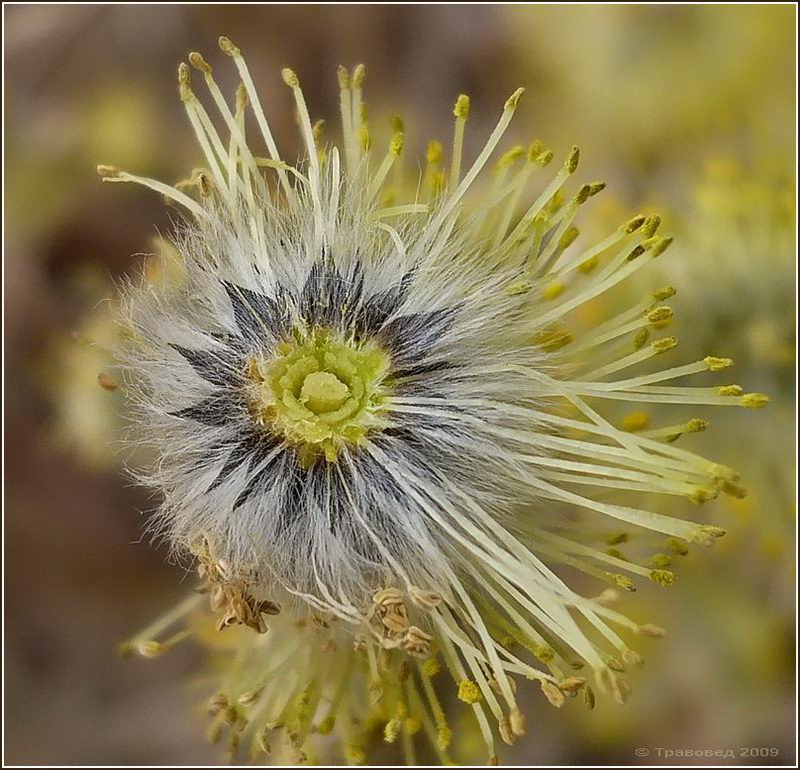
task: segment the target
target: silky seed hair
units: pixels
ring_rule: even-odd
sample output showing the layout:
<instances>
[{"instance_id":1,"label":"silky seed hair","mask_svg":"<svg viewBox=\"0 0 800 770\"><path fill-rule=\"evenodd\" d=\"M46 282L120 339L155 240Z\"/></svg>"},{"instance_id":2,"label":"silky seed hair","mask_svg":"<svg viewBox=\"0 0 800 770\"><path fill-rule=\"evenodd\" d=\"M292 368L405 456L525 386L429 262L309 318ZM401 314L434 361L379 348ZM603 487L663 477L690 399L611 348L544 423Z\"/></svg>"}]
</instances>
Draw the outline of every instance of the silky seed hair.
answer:
<instances>
[{"instance_id":1,"label":"silky seed hair","mask_svg":"<svg viewBox=\"0 0 800 770\"><path fill-rule=\"evenodd\" d=\"M208 641L197 607L209 599L216 629L236 641L210 706L212 741L228 733L228 751L291 761L311 759L310 733L337 733L347 761L364 761L371 731L401 744L409 762L421 737L447 763L452 733L445 709L448 687L472 711L491 763L496 762L495 737L510 745L526 728L516 697L518 679L535 681L556 708L580 692L589 708L596 702L584 666L599 690L624 703L630 688L622 673L643 660L627 645L631 635L661 636L658 626L635 622L611 607L620 589L633 590L641 580L672 584L674 562L694 544L710 545L724 530L704 523L698 505L722 493L745 495L735 471L676 444L678 438L707 428L703 417L661 426L650 426L649 404L762 407L768 398L717 379L733 362L718 355L672 366L676 338L666 333L674 287L655 288L632 305L586 323L612 289L664 254L671 242L655 214L634 215L596 244L580 245L576 217L605 183L577 179L580 150L572 148L560 165L542 141L500 150L524 89L513 92L478 157L468 160L463 151L471 100L457 97L452 145L431 140L418 185L403 168L403 122L393 118L388 147L375 142L363 102L364 67L340 68L341 142L332 143L312 118L296 73L281 73L293 100L306 157L292 166L279 152L249 69L237 46L224 36L219 42L242 79L232 103L218 88L211 65L197 52L178 68L179 93L206 164L175 186L100 165L104 182L136 182L162 195L182 212L173 237L182 267L171 281L131 280L122 290L120 378L130 405L137 440L152 446L154 461L135 475L163 499L149 526L179 557L192 556L206 597L191 596L124 646L151 658L192 634ZM608 585L593 599L576 594L553 568L568 565ZM672 496L677 517L637 506L644 495ZM217 114L213 119L193 89L192 70L204 81ZM689 389L673 381L705 371L710 384ZM247 136L246 113L253 115L259 135ZM609 409L628 410L620 422Z\"/></svg>"}]
</instances>

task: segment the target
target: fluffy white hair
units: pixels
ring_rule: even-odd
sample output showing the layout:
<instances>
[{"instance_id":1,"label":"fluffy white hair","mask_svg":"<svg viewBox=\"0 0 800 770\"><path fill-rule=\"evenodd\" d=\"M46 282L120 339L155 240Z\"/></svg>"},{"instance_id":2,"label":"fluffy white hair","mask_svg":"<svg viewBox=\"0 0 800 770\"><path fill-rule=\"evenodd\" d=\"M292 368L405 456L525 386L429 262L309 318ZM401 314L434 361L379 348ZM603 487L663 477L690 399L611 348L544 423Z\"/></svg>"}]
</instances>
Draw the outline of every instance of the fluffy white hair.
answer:
<instances>
[{"instance_id":1,"label":"fluffy white hair","mask_svg":"<svg viewBox=\"0 0 800 770\"><path fill-rule=\"evenodd\" d=\"M672 582L667 554L636 562L606 548L610 527L619 525L666 534L677 554L690 542L708 544L723 530L608 500L608 493L658 493L702 502L723 491L740 496L735 472L674 445L675 437L705 428L703 419L651 429L637 412L621 429L602 413L607 402L763 406L767 398L733 385L693 389L666 384L679 377L729 367L730 360L711 356L694 363L620 377L616 375L675 348L673 336L650 337L669 321L671 286L656 290L598 324L575 322L576 314L664 252L672 239L658 234L658 216L634 216L595 245L573 250L576 214L604 183L584 183L568 198L563 190L579 165L577 147L527 207L521 205L530 182L554 157L539 141L501 156L492 184L483 185L483 171L503 136L523 91L512 94L483 150L462 175L460 158L469 100L459 96L451 168L446 177L434 146L416 198L404 204L385 200L400 191L395 174L402 150L403 134L396 130L384 159L375 162L361 104L363 69L341 74L343 151L320 143L295 74L287 70L283 78L293 92L309 159L294 167L281 160L244 60L236 47L223 37L221 47L233 58L244 82L232 113L201 56L192 53L230 134L224 143L191 89L187 65L179 70L181 95L209 167L196 175L199 199L152 180L101 166L107 181L134 181L167 195L191 215L177 230L175 245L182 258L183 277L160 287L134 281L125 289L126 372L140 438L153 444L157 460L139 476L164 496L152 528L180 551L205 541L224 574L271 593L278 589L369 632L381 646L397 646L400 632L407 650L427 651L426 634L402 613L375 630L370 609L384 587L397 587L425 616L419 620L441 643L455 677L471 670L506 739L524 729L508 674L521 673L540 682L551 700L557 703L568 654L583 658L618 701L626 696L606 649L636 659L611 625L642 633L654 630L573 592L547 563L567 564L618 587L632 589L635 577ZM332 330L350 345L375 344L390 360L381 423L356 444L339 443L335 457L300 462L297 442L254 419L246 398L246 361L272 358L282 343L318 329ZM507 633L534 650L559 649L544 656L551 673L544 673L500 643ZM251 104L270 157L255 157L244 134L244 111ZM510 710L509 723L489 685L490 676ZM589 510L596 522L588 527L575 514ZM275 188L266 183L263 168L274 174Z\"/></svg>"}]
</instances>

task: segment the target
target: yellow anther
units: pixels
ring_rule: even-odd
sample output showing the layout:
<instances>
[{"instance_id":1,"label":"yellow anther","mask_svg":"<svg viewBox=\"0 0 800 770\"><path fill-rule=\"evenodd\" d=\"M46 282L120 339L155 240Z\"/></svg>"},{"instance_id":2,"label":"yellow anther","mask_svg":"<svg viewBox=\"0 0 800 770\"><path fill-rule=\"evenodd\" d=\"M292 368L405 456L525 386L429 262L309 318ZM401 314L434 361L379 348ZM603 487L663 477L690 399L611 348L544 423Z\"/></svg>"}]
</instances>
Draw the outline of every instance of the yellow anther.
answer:
<instances>
[{"instance_id":1,"label":"yellow anther","mask_svg":"<svg viewBox=\"0 0 800 770\"><path fill-rule=\"evenodd\" d=\"M556 213L563 205L565 198L562 190L558 190L546 205L544 210L540 213L544 215L549 214L551 215Z\"/></svg>"},{"instance_id":2,"label":"yellow anther","mask_svg":"<svg viewBox=\"0 0 800 770\"><path fill-rule=\"evenodd\" d=\"M454 106L453 113L455 117L460 119L465 120L469 117L470 107L470 96L461 93L457 98Z\"/></svg>"},{"instance_id":3,"label":"yellow anther","mask_svg":"<svg viewBox=\"0 0 800 770\"><path fill-rule=\"evenodd\" d=\"M630 592L634 592L636 590L631 579L629 577L619 573L605 573L605 575L610 582L617 587Z\"/></svg>"},{"instance_id":4,"label":"yellow anther","mask_svg":"<svg viewBox=\"0 0 800 770\"><path fill-rule=\"evenodd\" d=\"M357 64L353 71L352 78L352 84L353 88L359 88L362 84L364 80L366 73L366 67L362 64Z\"/></svg>"},{"instance_id":5,"label":"yellow anther","mask_svg":"<svg viewBox=\"0 0 800 770\"><path fill-rule=\"evenodd\" d=\"M646 248L643 244L639 244L632 249L629 253L626 258L627 261L632 261L640 256L646 252Z\"/></svg>"},{"instance_id":6,"label":"yellow anther","mask_svg":"<svg viewBox=\"0 0 800 770\"><path fill-rule=\"evenodd\" d=\"M407 735L412 736L416 734L421 729L422 725L420 718L416 716L409 716L404 719L403 726Z\"/></svg>"},{"instance_id":7,"label":"yellow anther","mask_svg":"<svg viewBox=\"0 0 800 770\"><path fill-rule=\"evenodd\" d=\"M288 86L292 88L299 87L300 84L299 79L295 72L290 68L283 68L281 73L284 83Z\"/></svg>"},{"instance_id":8,"label":"yellow anther","mask_svg":"<svg viewBox=\"0 0 800 770\"><path fill-rule=\"evenodd\" d=\"M543 152L544 152L546 148L544 144L541 140L537 138L532 141L528 148L527 153L527 159L532 162Z\"/></svg>"},{"instance_id":9,"label":"yellow anther","mask_svg":"<svg viewBox=\"0 0 800 770\"><path fill-rule=\"evenodd\" d=\"M617 545L627 543L629 539L629 534L626 532L610 532L606 537L606 543L609 545ZM647 421L649 424L649 419ZM643 427L647 427L646 425Z\"/></svg>"},{"instance_id":10,"label":"yellow anther","mask_svg":"<svg viewBox=\"0 0 800 770\"><path fill-rule=\"evenodd\" d=\"M507 168L514 164L517 160L525 154L525 149L520 145L516 145L507 151L501 156L496 165L497 169Z\"/></svg>"},{"instance_id":11,"label":"yellow anther","mask_svg":"<svg viewBox=\"0 0 800 770\"><path fill-rule=\"evenodd\" d=\"M649 215L642 224L642 231L645 238L650 238L655 234L661 222L660 216L656 215Z\"/></svg>"},{"instance_id":12,"label":"yellow anther","mask_svg":"<svg viewBox=\"0 0 800 770\"><path fill-rule=\"evenodd\" d=\"M337 76L339 84L340 89L343 90L350 88L350 78L349 74L347 70L344 66L340 65L337 68Z\"/></svg>"},{"instance_id":13,"label":"yellow anther","mask_svg":"<svg viewBox=\"0 0 800 770\"><path fill-rule=\"evenodd\" d=\"M722 490L727 494L739 499L744 499L748 493L747 489L739 485L732 482L727 481L722 484Z\"/></svg>"},{"instance_id":14,"label":"yellow anther","mask_svg":"<svg viewBox=\"0 0 800 770\"><path fill-rule=\"evenodd\" d=\"M430 165L437 165L441 163L443 158L443 144L437 140L430 140L427 147L426 160Z\"/></svg>"},{"instance_id":15,"label":"yellow anther","mask_svg":"<svg viewBox=\"0 0 800 770\"><path fill-rule=\"evenodd\" d=\"M708 547L712 545L715 539L723 536L727 533L725 530L718 527L707 525L701 525L692 534L689 538L691 542Z\"/></svg>"},{"instance_id":16,"label":"yellow anther","mask_svg":"<svg viewBox=\"0 0 800 770\"><path fill-rule=\"evenodd\" d=\"M399 156L403 150L404 142L404 134L401 132L396 132L392 137L390 144L389 151L392 155Z\"/></svg>"},{"instance_id":17,"label":"yellow anther","mask_svg":"<svg viewBox=\"0 0 800 770\"><path fill-rule=\"evenodd\" d=\"M764 408L769 402L769 396L763 393L749 393L742 396L742 405L748 408Z\"/></svg>"},{"instance_id":18,"label":"yellow anther","mask_svg":"<svg viewBox=\"0 0 800 770\"><path fill-rule=\"evenodd\" d=\"M404 126L404 122L400 116L394 114L389 121L389 125L393 133L403 133L405 129Z\"/></svg>"},{"instance_id":19,"label":"yellow anther","mask_svg":"<svg viewBox=\"0 0 800 770\"><path fill-rule=\"evenodd\" d=\"M672 562L672 557L667 554L661 553L657 553L652 556L652 560L653 564L656 568L664 570L671 566Z\"/></svg>"},{"instance_id":20,"label":"yellow anther","mask_svg":"<svg viewBox=\"0 0 800 770\"><path fill-rule=\"evenodd\" d=\"M650 416L646 412L640 411L634 411L624 416L620 424L620 428L627 432L636 432L646 430L650 424ZM616 544L606 540L611 545ZM625 541L616 541L620 543Z\"/></svg>"},{"instance_id":21,"label":"yellow anther","mask_svg":"<svg viewBox=\"0 0 800 770\"><path fill-rule=\"evenodd\" d=\"M584 700L586 707L590 710L594 709L595 703L595 699L594 692L591 687L587 685L583 688Z\"/></svg>"},{"instance_id":22,"label":"yellow anther","mask_svg":"<svg viewBox=\"0 0 800 770\"><path fill-rule=\"evenodd\" d=\"M587 274L594 270L597 266L599 262L597 256L593 256L578 265L578 270L583 274Z\"/></svg>"},{"instance_id":23,"label":"yellow anther","mask_svg":"<svg viewBox=\"0 0 800 770\"><path fill-rule=\"evenodd\" d=\"M535 158L535 162L543 167L548 165L552 160L554 155L552 150L548 149L541 153Z\"/></svg>"},{"instance_id":24,"label":"yellow anther","mask_svg":"<svg viewBox=\"0 0 800 770\"><path fill-rule=\"evenodd\" d=\"M735 384L730 384L732 385L727 385L716 388L717 393L722 396L741 396L743 392L743 388L739 385Z\"/></svg>"},{"instance_id":25,"label":"yellow anther","mask_svg":"<svg viewBox=\"0 0 800 770\"><path fill-rule=\"evenodd\" d=\"M470 704L478 703L482 697L480 690L476 684L476 683L470 680L463 680L459 683L458 692L458 698L464 702Z\"/></svg>"},{"instance_id":26,"label":"yellow anther","mask_svg":"<svg viewBox=\"0 0 800 770\"><path fill-rule=\"evenodd\" d=\"M424 676L431 678L440 672L440 664L437 658L432 656L426 659L421 665L421 670Z\"/></svg>"},{"instance_id":27,"label":"yellow anther","mask_svg":"<svg viewBox=\"0 0 800 770\"><path fill-rule=\"evenodd\" d=\"M580 155L580 151L577 146L573 146L565 162L565 167L569 174L574 173L578 166Z\"/></svg>"},{"instance_id":28,"label":"yellow anther","mask_svg":"<svg viewBox=\"0 0 800 770\"><path fill-rule=\"evenodd\" d=\"M711 500L716 498L717 493L713 490L698 486L694 488L692 492L689 495L689 499L694 503L699 505L710 501Z\"/></svg>"},{"instance_id":29,"label":"yellow anther","mask_svg":"<svg viewBox=\"0 0 800 770\"><path fill-rule=\"evenodd\" d=\"M384 741L388 743L394 743L397 739L402 728L402 718L394 717L386 723L384 730Z\"/></svg>"},{"instance_id":30,"label":"yellow anther","mask_svg":"<svg viewBox=\"0 0 800 770\"><path fill-rule=\"evenodd\" d=\"M317 725L316 732L321 735L330 735L335 726L336 720L335 715L329 714Z\"/></svg>"},{"instance_id":31,"label":"yellow anther","mask_svg":"<svg viewBox=\"0 0 800 770\"><path fill-rule=\"evenodd\" d=\"M658 353L662 353L672 349L677 346L677 338L673 336L670 336L655 340L651 343L651 347Z\"/></svg>"},{"instance_id":32,"label":"yellow anther","mask_svg":"<svg viewBox=\"0 0 800 770\"><path fill-rule=\"evenodd\" d=\"M685 556L690 552L687 544L685 541L678 538L669 538L666 543L667 547L674 553L681 556Z\"/></svg>"},{"instance_id":33,"label":"yellow anther","mask_svg":"<svg viewBox=\"0 0 800 770\"><path fill-rule=\"evenodd\" d=\"M649 330L646 328L641 328L637 333L634 338L634 349L637 350L641 349L646 343L649 338L650 334Z\"/></svg>"},{"instance_id":34,"label":"yellow anther","mask_svg":"<svg viewBox=\"0 0 800 770\"><path fill-rule=\"evenodd\" d=\"M685 430L688 433L692 433L703 432L709 427L710 423L706 420L699 418L693 418L686 423Z\"/></svg>"},{"instance_id":35,"label":"yellow anther","mask_svg":"<svg viewBox=\"0 0 800 770\"><path fill-rule=\"evenodd\" d=\"M579 231L577 227L572 226L566 230L559 240L558 247L560 250L564 250L570 246L575 241L579 234Z\"/></svg>"},{"instance_id":36,"label":"yellow anther","mask_svg":"<svg viewBox=\"0 0 800 770\"><path fill-rule=\"evenodd\" d=\"M220 49L226 54L232 57L236 57L242 55L240 50L227 36L219 36L218 42Z\"/></svg>"},{"instance_id":37,"label":"yellow anther","mask_svg":"<svg viewBox=\"0 0 800 770\"><path fill-rule=\"evenodd\" d=\"M371 138L368 130L366 126L362 124L359 129L359 140L362 151L367 152L371 147Z\"/></svg>"},{"instance_id":38,"label":"yellow anther","mask_svg":"<svg viewBox=\"0 0 800 770\"><path fill-rule=\"evenodd\" d=\"M652 253L654 257L661 255L671 244L673 242L673 238L670 236L660 238L656 244L652 248Z\"/></svg>"},{"instance_id":39,"label":"yellow anther","mask_svg":"<svg viewBox=\"0 0 800 770\"><path fill-rule=\"evenodd\" d=\"M653 298L657 301L664 301L674 296L678 292L675 288L671 286L667 286L655 290L652 293Z\"/></svg>"},{"instance_id":40,"label":"yellow anther","mask_svg":"<svg viewBox=\"0 0 800 770\"><path fill-rule=\"evenodd\" d=\"M673 315L673 312L671 308L665 306L661 306L651 310L646 314L646 318L649 323L662 323L671 319Z\"/></svg>"},{"instance_id":41,"label":"yellow anther","mask_svg":"<svg viewBox=\"0 0 800 770\"><path fill-rule=\"evenodd\" d=\"M516 89L513 94L509 97L505 103L504 108L506 110L515 110L523 93L524 93L525 89L520 87L521 88Z\"/></svg>"},{"instance_id":42,"label":"yellow anther","mask_svg":"<svg viewBox=\"0 0 800 770\"><path fill-rule=\"evenodd\" d=\"M543 289L542 296L547 300L553 300L560 296L566 290L566 285L562 282L553 282Z\"/></svg>"},{"instance_id":43,"label":"yellow anther","mask_svg":"<svg viewBox=\"0 0 800 770\"><path fill-rule=\"evenodd\" d=\"M623 229L625 233L630 234L636 231L643 225L646 220L645 216L641 215L637 215L632 218L622 225L621 229Z\"/></svg>"},{"instance_id":44,"label":"yellow anther","mask_svg":"<svg viewBox=\"0 0 800 770\"><path fill-rule=\"evenodd\" d=\"M605 188L606 183L602 181L584 184L579 190L574 199L575 203L582 204L591 197L597 194Z\"/></svg>"}]
</instances>

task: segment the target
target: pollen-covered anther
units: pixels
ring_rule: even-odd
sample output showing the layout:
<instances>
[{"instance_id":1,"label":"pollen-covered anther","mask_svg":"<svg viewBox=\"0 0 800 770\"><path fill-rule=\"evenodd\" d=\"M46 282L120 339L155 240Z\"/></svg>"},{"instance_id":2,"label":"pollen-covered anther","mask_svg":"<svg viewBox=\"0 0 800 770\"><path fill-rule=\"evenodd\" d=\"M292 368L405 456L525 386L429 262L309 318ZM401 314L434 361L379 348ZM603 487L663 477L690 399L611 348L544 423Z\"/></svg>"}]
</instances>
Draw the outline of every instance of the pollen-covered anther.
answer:
<instances>
[{"instance_id":1,"label":"pollen-covered anther","mask_svg":"<svg viewBox=\"0 0 800 770\"><path fill-rule=\"evenodd\" d=\"M675 288L671 286L667 286L660 288L653 291L652 294L653 299L657 301L664 301L669 299L673 297L678 292Z\"/></svg>"},{"instance_id":2,"label":"pollen-covered anther","mask_svg":"<svg viewBox=\"0 0 800 770\"><path fill-rule=\"evenodd\" d=\"M729 358L711 356L707 356L703 360L710 371L719 371L733 365L733 360Z\"/></svg>"},{"instance_id":3,"label":"pollen-covered anther","mask_svg":"<svg viewBox=\"0 0 800 770\"><path fill-rule=\"evenodd\" d=\"M651 346L656 353L660 354L669 351L677 346L677 338L673 336L670 336L655 340L651 344Z\"/></svg>"},{"instance_id":4,"label":"pollen-covered anther","mask_svg":"<svg viewBox=\"0 0 800 770\"><path fill-rule=\"evenodd\" d=\"M611 573L609 572L605 574L606 579L615 586L623 590L630 592L635 592L636 589L631 579L627 576L620 573Z\"/></svg>"},{"instance_id":5,"label":"pollen-covered anther","mask_svg":"<svg viewBox=\"0 0 800 770\"><path fill-rule=\"evenodd\" d=\"M713 544L714 540L725 535L726 531L724 529L710 525L702 525L690 536L689 540L694 543L705 546L710 546Z\"/></svg>"},{"instance_id":6,"label":"pollen-covered anther","mask_svg":"<svg viewBox=\"0 0 800 770\"><path fill-rule=\"evenodd\" d=\"M710 501L716 498L717 494L715 490L704 487L696 486L689 495L689 499L696 504L702 504Z\"/></svg>"},{"instance_id":7,"label":"pollen-covered anther","mask_svg":"<svg viewBox=\"0 0 800 770\"><path fill-rule=\"evenodd\" d=\"M579 205L585 202L590 198L602 191L606 187L606 183L602 180L597 182L589 183L584 184L575 195L574 202Z\"/></svg>"},{"instance_id":8,"label":"pollen-covered anther","mask_svg":"<svg viewBox=\"0 0 800 770\"><path fill-rule=\"evenodd\" d=\"M481 701L482 695L479 688L475 682L465 679L460 682L458 688L458 698L462 701L468 704L475 704Z\"/></svg>"},{"instance_id":9,"label":"pollen-covered anther","mask_svg":"<svg viewBox=\"0 0 800 770\"><path fill-rule=\"evenodd\" d=\"M460 94L457 98L454 106L453 113L455 117L460 119L465 120L469 117L470 107L470 97L465 94Z\"/></svg>"},{"instance_id":10,"label":"pollen-covered anther","mask_svg":"<svg viewBox=\"0 0 800 770\"><path fill-rule=\"evenodd\" d=\"M666 306L660 306L647 312L646 317L648 322L652 324L660 324L668 321L672 319L673 315L672 309Z\"/></svg>"},{"instance_id":11,"label":"pollen-covered anther","mask_svg":"<svg viewBox=\"0 0 800 770\"><path fill-rule=\"evenodd\" d=\"M675 577L672 571L664 569L655 569L650 572L649 576L651 580L661 586L670 586L674 581Z\"/></svg>"},{"instance_id":12,"label":"pollen-covered anther","mask_svg":"<svg viewBox=\"0 0 800 770\"><path fill-rule=\"evenodd\" d=\"M742 396L741 403L744 406L748 408L762 408L768 405L769 401L769 395L762 393L749 393Z\"/></svg>"},{"instance_id":13,"label":"pollen-covered anther","mask_svg":"<svg viewBox=\"0 0 800 770\"><path fill-rule=\"evenodd\" d=\"M727 494L738 499L742 499L747 498L748 492L746 488L729 481L724 481L722 485L722 491Z\"/></svg>"},{"instance_id":14,"label":"pollen-covered anther","mask_svg":"<svg viewBox=\"0 0 800 770\"><path fill-rule=\"evenodd\" d=\"M643 226L646 220L645 215L636 215L623 224L620 229L624 231L627 234L631 234Z\"/></svg>"},{"instance_id":15,"label":"pollen-covered anther","mask_svg":"<svg viewBox=\"0 0 800 770\"><path fill-rule=\"evenodd\" d=\"M655 234L661 222L661 219L659 215L651 215L646 217L642 225L642 235L647 239L652 238Z\"/></svg>"},{"instance_id":16,"label":"pollen-covered anther","mask_svg":"<svg viewBox=\"0 0 800 770\"><path fill-rule=\"evenodd\" d=\"M298 88L300 85L299 78L295 72L291 69L287 67L283 69L281 73L284 83L291 88Z\"/></svg>"},{"instance_id":17,"label":"pollen-covered anther","mask_svg":"<svg viewBox=\"0 0 800 770\"><path fill-rule=\"evenodd\" d=\"M578 166L580 155L580 150L577 146L573 146L565 162L565 168L569 174L574 173Z\"/></svg>"},{"instance_id":18,"label":"pollen-covered anther","mask_svg":"<svg viewBox=\"0 0 800 770\"><path fill-rule=\"evenodd\" d=\"M218 40L218 44L223 53L232 57L237 57L241 55L240 49L226 36L220 36Z\"/></svg>"}]
</instances>

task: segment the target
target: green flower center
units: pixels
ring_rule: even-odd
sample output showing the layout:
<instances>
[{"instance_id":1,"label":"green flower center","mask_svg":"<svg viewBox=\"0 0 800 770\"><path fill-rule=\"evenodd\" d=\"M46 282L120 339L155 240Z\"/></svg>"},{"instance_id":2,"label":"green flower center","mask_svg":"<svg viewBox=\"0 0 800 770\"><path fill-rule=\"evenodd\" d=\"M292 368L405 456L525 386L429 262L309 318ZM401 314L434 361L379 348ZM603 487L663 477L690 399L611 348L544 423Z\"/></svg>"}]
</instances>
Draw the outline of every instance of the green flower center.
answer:
<instances>
[{"instance_id":1,"label":"green flower center","mask_svg":"<svg viewBox=\"0 0 800 770\"><path fill-rule=\"evenodd\" d=\"M389 370L389 356L372 343L357 343L326 329L317 329L306 335L298 333L291 339L280 344L272 357L253 356L248 360L247 372L251 410L257 422L266 428L280 434L291 444L298 446L304 464L311 464L321 455L329 462L335 462L345 446L357 447L371 431L382 429L387 424L383 416L388 390L385 380Z\"/></svg>"}]
</instances>

